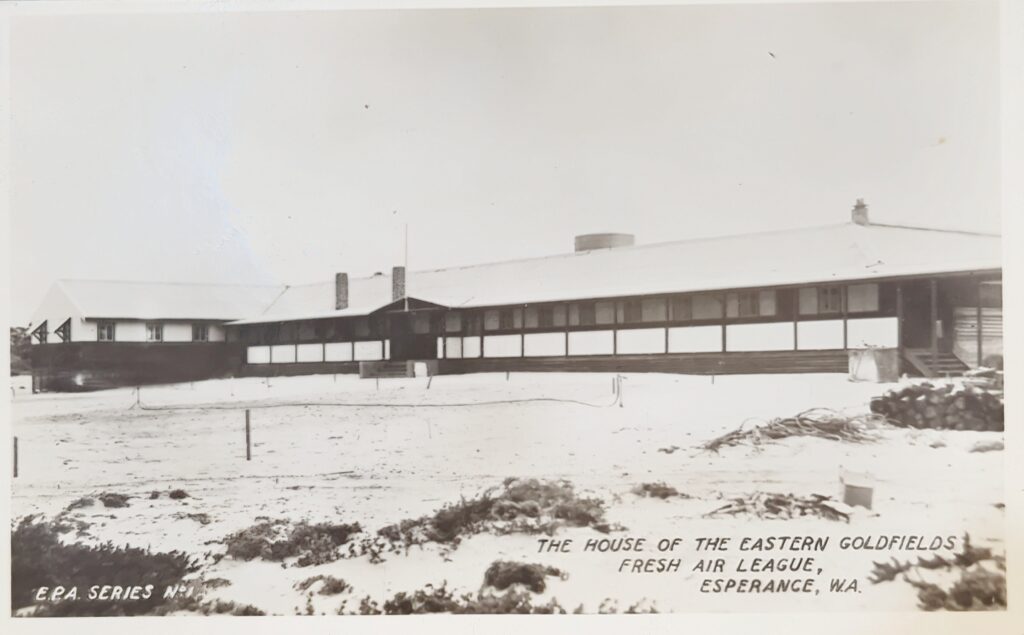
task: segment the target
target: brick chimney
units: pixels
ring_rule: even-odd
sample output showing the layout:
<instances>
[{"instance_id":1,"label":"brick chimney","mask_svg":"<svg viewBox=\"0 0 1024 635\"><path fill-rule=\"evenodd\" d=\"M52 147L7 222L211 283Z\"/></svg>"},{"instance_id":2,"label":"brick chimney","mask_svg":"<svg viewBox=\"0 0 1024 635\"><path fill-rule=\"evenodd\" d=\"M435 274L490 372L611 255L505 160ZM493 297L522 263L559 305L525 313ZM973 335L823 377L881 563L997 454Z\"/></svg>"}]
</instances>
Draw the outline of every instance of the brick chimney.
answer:
<instances>
[{"instance_id":1,"label":"brick chimney","mask_svg":"<svg viewBox=\"0 0 1024 635\"><path fill-rule=\"evenodd\" d=\"M396 266L392 268L392 301L400 300L406 296L406 271L404 266Z\"/></svg>"},{"instance_id":2,"label":"brick chimney","mask_svg":"<svg viewBox=\"0 0 1024 635\"><path fill-rule=\"evenodd\" d=\"M336 273L335 278L335 309L340 310L348 308L349 304L349 283L347 273Z\"/></svg>"},{"instance_id":3,"label":"brick chimney","mask_svg":"<svg viewBox=\"0 0 1024 635\"><path fill-rule=\"evenodd\" d=\"M851 212L851 219L854 224L865 226L869 224L868 208L863 199L857 199L856 203Z\"/></svg>"}]
</instances>

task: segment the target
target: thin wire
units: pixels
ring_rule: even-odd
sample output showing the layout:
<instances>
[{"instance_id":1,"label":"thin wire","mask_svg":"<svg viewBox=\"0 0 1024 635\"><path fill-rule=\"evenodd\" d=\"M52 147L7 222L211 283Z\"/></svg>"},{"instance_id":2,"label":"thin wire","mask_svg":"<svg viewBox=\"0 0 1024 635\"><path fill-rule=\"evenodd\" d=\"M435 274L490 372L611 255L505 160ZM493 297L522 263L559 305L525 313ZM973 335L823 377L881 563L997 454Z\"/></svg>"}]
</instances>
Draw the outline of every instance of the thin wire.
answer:
<instances>
[{"instance_id":1,"label":"thin wire","mask_svg":"<svg viewBox=\"0 0 1024 635\"><path fill-rule=\"evenodd\" d=\"M268 404L248 404L243 403L227 405L206 404L166 406L154 406L146 405L138 401L133 406L147 411L208 409L215 410L252 409L291 407L312 407L319 406L342 407L359 407L426 408L449 407L468 407L528 403L563 403L594 408L605 408L612 407L618 404L621 397L617 396L610 404L596 404L572 399L552 398L548 397L473 402L437 403L385 403L373 402L351 403L327 402L288 402Z\"/></svg>"}]
</instances>

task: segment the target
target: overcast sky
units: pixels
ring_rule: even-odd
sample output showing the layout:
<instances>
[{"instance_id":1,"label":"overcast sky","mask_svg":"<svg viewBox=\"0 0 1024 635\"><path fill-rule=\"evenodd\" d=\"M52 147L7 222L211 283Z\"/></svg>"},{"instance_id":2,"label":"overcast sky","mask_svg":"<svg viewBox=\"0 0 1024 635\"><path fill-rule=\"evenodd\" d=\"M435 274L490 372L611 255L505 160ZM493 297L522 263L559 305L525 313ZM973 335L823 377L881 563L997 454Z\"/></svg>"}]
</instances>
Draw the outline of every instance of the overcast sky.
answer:
<instances>
[{"instance_id":1,"label":"overcast sky","mask_svg":"<svg viewBox=\"0 0 1024 635\"><path fill-rule=\"evenodd\" d=\"M13 322L25 323L48 286L57 278L300 283L330 278L338 270L361 276L402 262L402 226L410 226L409 265L413 270L571 251L572 234L593 231L633 231L641 243L710 235L842 222L858 196L866 199L876 222L999 230L998 12L995 4L880 4L497 10L363 11L17 17L11 25Z\"/></svg>"}]
</instances>

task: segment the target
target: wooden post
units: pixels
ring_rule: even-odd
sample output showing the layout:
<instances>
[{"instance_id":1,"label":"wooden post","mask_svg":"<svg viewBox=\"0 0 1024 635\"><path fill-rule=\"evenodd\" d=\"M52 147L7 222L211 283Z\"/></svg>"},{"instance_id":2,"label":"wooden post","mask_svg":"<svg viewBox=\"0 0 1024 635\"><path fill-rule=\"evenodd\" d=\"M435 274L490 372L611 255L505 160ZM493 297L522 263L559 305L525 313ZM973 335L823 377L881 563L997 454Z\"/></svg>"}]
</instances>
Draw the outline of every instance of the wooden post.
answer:
<instances>
[{"instance_id":1,"label":"wooden post","mask_svg":"<svg viewBox=\"0 0 1024 635\"><path fill-rule=\"evenodd\" d=\"M983 326L982 287L981 280L978 280L976 285L977 293L976 320L977 353L976 358L978 367L981 367L983 363Z\"/></svg>"},{"instance_id":2,"label":"wooden post","mask_svg":"<svg viewBox=\"0 0 1024 635\"><path fill-rule=\"evenodd\" d=\"M938 342L937 323L938 319L937 296L937 282L934 278L929 281L930 285L930 316L931 326L930 330L931 336L931 363L933 372L938 360Z\"/></svg>"},{"instance_id":3,"label":"wooden post","mask_svg":"<svg viewBox=\"0 0 1024 635\"><path fill-rule=\"evenodd\" d=\"M18 477L18 440L17 436L13 436L13 477L16 478Z\"/></svg>"},{"instance_id":4,"label":"wooden post","mask_svg":"<svg viewBox=\"0 0 1024 635\"><path fill-rule=\"evenodd\" d=\"M844 285L840 287L841 291L841 305L843 321L843 345L844 351L848 349L848 285Z\"/></svg>"},{"instance_id":5,"label":"wooden post","mask_svg":"<svg viewBox=\"0 0 1024 635\"><path fill-rule=\"evenodd\" d=\"M903 289L902 284L897 283L896 288L896 302L897 324L897 349L902 352L903 346L903 341L902 337L903 333L904 309L903 294Z\"/></svg>"},{"instance_id":6,"label":"wooden post","mask_svg":"<svg viewBox=\"0 0 1024 635\"><path fill-rule=\"evenodd\" d=\"M250 414L250 410L246 408L245 413L245 427L246 449L246 460L249 461L251 460L251 437Z\"/></svg>"},{"instance_id":7,"label":"wooden post","mask_svg":"<svg viewBox=\"0 0 1024 635\"><path fill-rule=\"evenodd\" d=\"M722 351L723 353L727 352L727 308L728 298L727 294L723 294L720 296L721 308L721 318L722 322L721 325Z\"/></svg>"},{"instance_id":8,"label":"wooden post","mask_svg":"<svg viewBox=\"0 0 1024 635\"><path fill-rule=\"evenodd\" d=\"M793 349L794 351L799 350L798 335L799 296L800 289L793 289L792 294L791 309L793 313L793 332L794 344Z\"/></svg>"}]
</instances>

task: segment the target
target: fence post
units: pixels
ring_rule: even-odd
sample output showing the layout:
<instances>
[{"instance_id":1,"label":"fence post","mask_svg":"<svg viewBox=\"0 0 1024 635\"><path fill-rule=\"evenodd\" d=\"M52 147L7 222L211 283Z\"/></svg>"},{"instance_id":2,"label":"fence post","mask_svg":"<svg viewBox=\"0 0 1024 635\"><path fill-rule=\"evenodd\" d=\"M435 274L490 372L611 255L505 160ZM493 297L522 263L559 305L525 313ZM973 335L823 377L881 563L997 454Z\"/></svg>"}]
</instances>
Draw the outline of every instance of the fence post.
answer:
<instances>
[{"instance_id":1,"label":"fence post","mask_svg":"<svg viewBox=\"0 0 1024 635\"><path fill-rule=\"evenodd\" d=\"M250 410L246 408L245 413L245 427L246 449L246 460L249 461L251 460L251 437L250 414Z\"/></svg>"}]
</instances>

